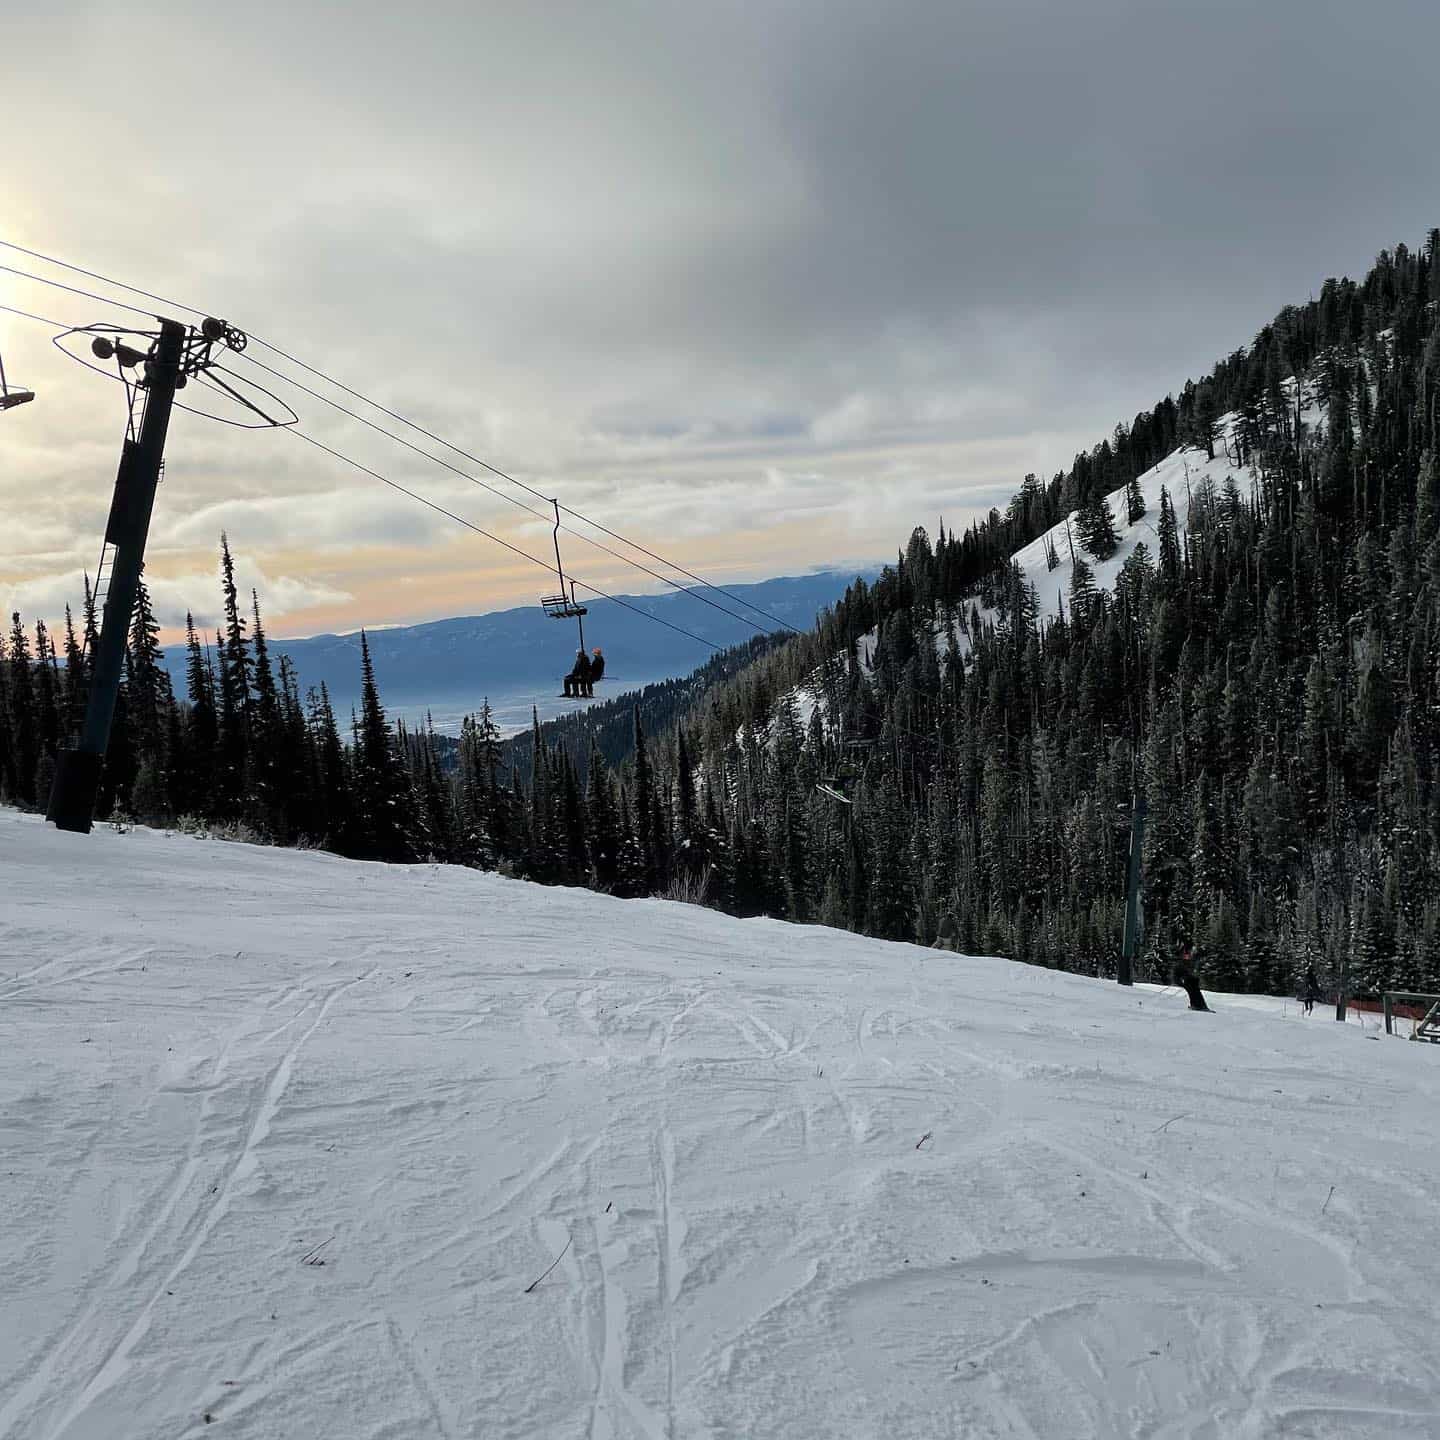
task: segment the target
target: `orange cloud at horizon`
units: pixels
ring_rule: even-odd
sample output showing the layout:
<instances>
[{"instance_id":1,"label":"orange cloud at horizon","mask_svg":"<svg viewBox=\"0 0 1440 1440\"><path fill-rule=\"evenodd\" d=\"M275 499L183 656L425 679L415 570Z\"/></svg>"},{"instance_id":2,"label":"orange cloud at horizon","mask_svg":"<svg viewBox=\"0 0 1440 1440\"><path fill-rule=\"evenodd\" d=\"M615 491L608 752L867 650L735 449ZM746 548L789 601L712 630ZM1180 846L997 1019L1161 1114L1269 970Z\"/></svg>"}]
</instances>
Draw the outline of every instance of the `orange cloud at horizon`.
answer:
<instances>
[{"instance_id":1,"label":"orange cloud at horizon","mask_svg":"<svg viewBox=\"0 0 1440 1440\"><path fill-rule=\"evenodd\" d=\"M555 575L481 537L461 535L433 547L355 547L340 555L297 548L246 551L242 536L231 535L231 548L271 576L294 577L341 592L349 598L278 611L263 587L258 594L262 616L273 639L404 625L533 605L555 583ZM841 541L839 525L798 519L758 530L744 530L666 546L672 560L716 583L744 583L814 568L803 556L832 533ZM568 535L561 538L566 575L590 583L611 594L656 593L667 588L652 576ZM214 572L212 611L220 604L218 553L167 554L146 566L151 581L193 577L202 569ZM636 563L683 583L686 578L667 566L635 553ZM497 529L494 533L537 554L533 538ZM160 637L166 645L184 641L184 630L167 626ZM641 542L654 549L663 542L647 536ZM629 554L619 542L604 540L613 550Z\"/></svg>"}]
</instances>

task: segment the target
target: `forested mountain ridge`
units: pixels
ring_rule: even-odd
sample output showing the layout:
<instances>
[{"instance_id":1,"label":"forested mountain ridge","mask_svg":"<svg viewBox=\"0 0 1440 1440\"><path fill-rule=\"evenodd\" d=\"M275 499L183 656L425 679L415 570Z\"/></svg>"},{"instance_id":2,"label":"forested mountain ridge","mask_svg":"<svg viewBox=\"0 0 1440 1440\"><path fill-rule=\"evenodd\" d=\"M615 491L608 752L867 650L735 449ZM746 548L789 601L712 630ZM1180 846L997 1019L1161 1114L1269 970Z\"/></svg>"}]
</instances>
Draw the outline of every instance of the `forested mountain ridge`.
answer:
<instances>
[{"instance_id":1,"label":"forested mountain ridge","mask_svg":"<svg viewBox=\"0 0 1440 1440\"><path fill-rule=\"evenodd\" d=\"M1195 939L1208 983L1236 989L1284 990L1313 962L1324 981L1373 992L1387 985L1440 987L1440 615L1439 233L1420 252L1385 252L1363 282L1329 281L1312 304L1287 309L1211 373L1123 427L1048 483L1030 475L1008 507L958 535L916 533L876 585L855 585L810 641L796 641L699 706L688 721L702 792L718 820L733 905L930 940L949 911L962 947L1106 974L1119 953L1130 800L1138 784L1149 802L1143 881L1149 968L1166 973L1181 937ZM867 755L844 807L813 788L842 769L846 749Z\"/></svg>"},{"instance_id":2,"label":"forested mountain ridge","mask_svg":"<svg viewBox=\"0 0 1440 1440\"><path fill-rule=\"evenodd\" d=\"M681 683L629 719L631 742L622 748L613 712L572 718L506 750L485 713L465 725L451 768L434 736L389 727L362 645L363 691L347 744L323 688L304 702L284 661L275 673L255 604L248 626L225 561L225 627L211 657L193 640L183 702L158 670L147 607L137 611L119 733L106 767L106 803L145 819L182 816L382 859L446 859L630 895L672 892L743 914L762 912L928 943L950 916L960 948L1109 974L1119 951L1130 802L1139 787L1149 803L1143 872L1147 967L1165 974L1182 937L1194 937L1207 984L1282 991L1312 962L1326 981L1362 991L1440 985L1440 231L1421 250L1384 252L1363 281L1329 280L1313 302L1286 310L1208 374L1124 425L1049 481L1028 475L1008 507L956 534L916 531L875 583L856 582L811 633L723 661L696 685ZM24 805L42 800L55 743L83 700L87 661L71 634L63 668L42 628L33 647L17 617L0 671L0 794Z\"/></svg>"}]
</instances>

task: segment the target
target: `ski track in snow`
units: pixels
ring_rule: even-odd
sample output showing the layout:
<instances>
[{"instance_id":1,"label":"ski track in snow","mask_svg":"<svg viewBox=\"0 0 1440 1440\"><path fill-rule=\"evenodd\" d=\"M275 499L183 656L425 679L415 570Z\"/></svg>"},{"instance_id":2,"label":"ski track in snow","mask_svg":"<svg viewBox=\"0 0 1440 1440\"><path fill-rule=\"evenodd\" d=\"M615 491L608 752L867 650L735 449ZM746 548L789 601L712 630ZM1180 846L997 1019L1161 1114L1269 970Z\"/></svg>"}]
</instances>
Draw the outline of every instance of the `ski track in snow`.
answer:
<instances>
[{"instance_id":1,"label":"ski track in snow","mask_svg":"<svg viewBox=\"0 0 1440 1440\"><path fill-rule=\"evenodd\" d=\"M595 1440L855 1436L1129 1437L1432 1436L1440 1432L1440 1263L1431 1244L1440 1220L1440 1054L1261 1000L1218 997L1215 1015L1190 1015L1181 996L657 902L628 903L440 867L393 868L145 832L63 836L33 818L0 811L0 861L10 882L0 915L0 1212L8 1218L0 1344L0 1440L96 1440L120 1436L591 1437ZM57 874L81 881L62 907L49 898Z\"/></svg>"}]
</instances>

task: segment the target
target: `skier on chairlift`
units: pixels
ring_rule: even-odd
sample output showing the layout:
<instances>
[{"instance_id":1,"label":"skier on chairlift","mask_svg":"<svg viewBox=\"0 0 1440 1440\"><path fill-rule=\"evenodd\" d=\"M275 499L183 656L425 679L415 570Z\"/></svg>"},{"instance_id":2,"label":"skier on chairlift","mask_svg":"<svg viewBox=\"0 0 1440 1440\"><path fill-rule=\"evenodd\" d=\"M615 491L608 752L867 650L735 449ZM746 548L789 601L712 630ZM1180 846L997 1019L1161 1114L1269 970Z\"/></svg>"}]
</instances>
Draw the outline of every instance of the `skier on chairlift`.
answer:
<instances>
[{"instance_id":1,"label":"skier on chairlift","mask_svg":"<svg viewBox=\"0 0 1440 1440\"><path fill-rule=\"evenodd\" d=\"M596 646L593 650L589 663L590 671L589 681L592 688L589 692L593 694L593 683L600 680L603 676L605 668L605 660L600 647Z\"/></svg>"},{"instance_id":2,"label":"skier on chairlift","mask_svg":"<svg viewBox=\"0 0 1440 1440\"><path fill-rule=\"evenodd\" d=\"M571 671L564 678L564 697L569 698L584 698L593 692L591 681L591 666L584 650L580 648L576 654L576 659Z\"/></svg>"}]
</instances>

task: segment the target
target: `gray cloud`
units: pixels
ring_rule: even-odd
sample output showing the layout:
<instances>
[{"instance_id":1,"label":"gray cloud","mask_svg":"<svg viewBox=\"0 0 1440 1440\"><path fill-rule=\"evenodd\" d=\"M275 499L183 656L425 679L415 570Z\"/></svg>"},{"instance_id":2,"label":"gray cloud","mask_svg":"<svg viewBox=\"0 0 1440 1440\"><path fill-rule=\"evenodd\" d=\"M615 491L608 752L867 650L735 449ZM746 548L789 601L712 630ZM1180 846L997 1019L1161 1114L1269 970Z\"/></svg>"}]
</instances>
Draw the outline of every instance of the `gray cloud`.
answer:
<instances>
[{"instance_id":1,"label":"gray cloud","mask_svg":"<svg viewBox=\"0 0 1440 1440\"><path fill-rule=\"evenodd\" d=\"M792 521L813 524L813 561L888 553L913 523L981 511L1031 468L1045 473L1248 338L1278 308L1435 223L1440 174L1429 99L1440 16L1432 1L1234 0L987 0L983 3L751 4L319 5L260 0L239 12L152 2L137 12L62 1L8 22L0 92L28 139L0 179L0 231L218 310L388 399L543 488L657 542ZM275 436L241 436L189 421L178 426L157 544L208 546L219 523L257 551L436 541L436 518ZM0 334L46 402L0 420L0 493L15 525L0 538L0 580L89 554L113 473L117 399L0 315ZM495 524L505 507L299 399L308 425L387 472ZM96 307L0 278L0 298L85 321ZM153 147L141 144L157 93L170 120Z\"/></svg>"}]
</instances>

